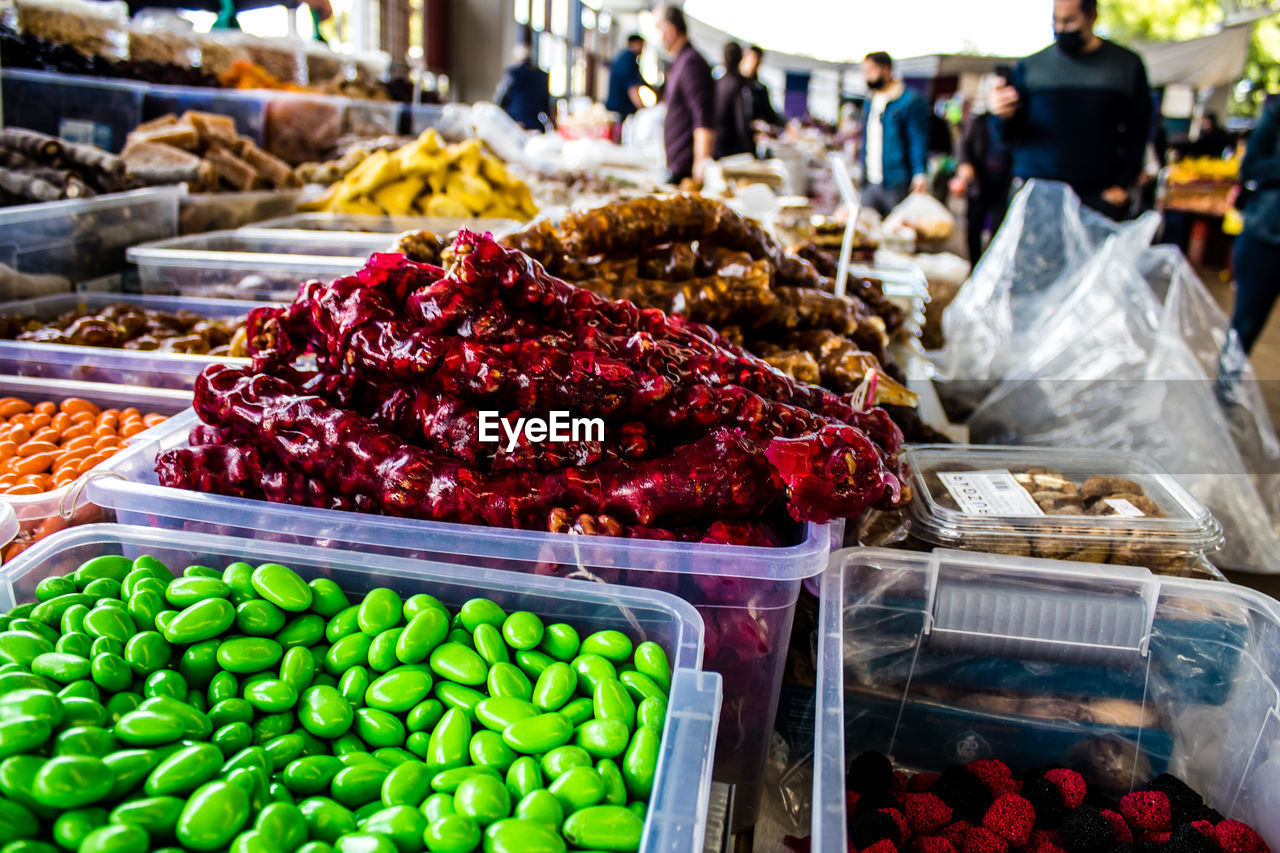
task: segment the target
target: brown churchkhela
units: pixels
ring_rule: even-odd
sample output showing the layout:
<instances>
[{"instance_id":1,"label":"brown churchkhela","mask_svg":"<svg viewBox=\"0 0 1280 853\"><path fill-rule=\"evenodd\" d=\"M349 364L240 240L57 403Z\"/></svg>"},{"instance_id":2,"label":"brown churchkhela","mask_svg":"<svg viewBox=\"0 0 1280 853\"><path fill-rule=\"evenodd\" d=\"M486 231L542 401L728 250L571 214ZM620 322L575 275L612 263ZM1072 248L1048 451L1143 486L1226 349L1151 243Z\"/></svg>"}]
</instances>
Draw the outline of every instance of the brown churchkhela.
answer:
<instances>
[{"instance_id":1,"label":"brown churchkhela","mask_svg":"<svg viewBox=\"0 0 1280 853\"><path fill-rule=\"evenodd\" d=\"M718 201L694 196L626 200L564 218L558 228L543 220L503 239L505 243L528 253L557 275L612 298L629 300L644 308L656 308L711 326L747 351L772 359L775 365L796 378L814 381L814 371L825 386L847 393L863 383L869 372L877 374L876 401L914 406L916 398L891 376L887 342L902 327L903 315L871 281L852 279L847 298L833 296L834 281L810 262L790 253L763 229Z\"/></svg>"}]
</instances>

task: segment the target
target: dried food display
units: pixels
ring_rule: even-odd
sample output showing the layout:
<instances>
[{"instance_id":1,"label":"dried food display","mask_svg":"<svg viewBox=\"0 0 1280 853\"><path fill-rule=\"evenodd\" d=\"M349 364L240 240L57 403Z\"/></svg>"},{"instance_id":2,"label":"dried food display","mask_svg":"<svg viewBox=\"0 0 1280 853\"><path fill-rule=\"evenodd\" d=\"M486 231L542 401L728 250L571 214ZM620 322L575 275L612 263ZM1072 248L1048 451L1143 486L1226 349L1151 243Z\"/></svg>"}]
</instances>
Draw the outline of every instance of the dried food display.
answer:
<instances>
[{"instance_id":1,"label":"dried food display","mask_svg":"<svg viewBox=\"0 0 1280 853\"><path fill-rule=\"evenodd\" d=\"M83 308L68 312L49 320L18 316L0 318L0 339L78 346L122 348L132 350L238 357L247 356L244 320L211 320L188 310L159 311L127 303L118 303L98 309Z\"/></svg>"},{"instance_id":2,"label":"dried food display","mask_svg":"<svg viewBox=\"0 0 1280 853\"><path fill-rule=\"evenodd\" d=\"M281 77L274 73L267 67L250 59L243 58L234 60L226 70L219 73L219 81L222 86L229 89L286 91L303 93L314 91L295 81L295 75ZM246 53L249 49L247 46L250 42L246 41Z\"/></svg>"},{"instance_id":3,"label":"dried food display","mask_svg":"<svg viewBox=\"0 0 1280 853\"><path fill-rule=\"evenodd\" d=\"M881 753L864 753L851 760L847 774L847 836L850 849L890 853L897 850L956 851L1060 850L1089 853L1129 849L1239 853L1267 853L1269 847L1252 827L1240 821L1225 818L1183 780L1168 773L1152 774L1150 769L1116 767L1112 778L1079 772L1072 766L1042 767L1017 776L1001 758L983 758L945 768L941 773L908 773L896 769L890 759ZM1109 755L1098 755L1103 764L1113 761Z\"/></svg>"},{"instance_id":4,"label":"dried food display","mask_svg":"<svg viewBox=\"0 0 1280 853\"><path fill-rule=\"evenodd\" d=\"M92 197L99 194L123 191L136 185L121 158L93 146L63 141L38 132L19 128L0 129L0 204L9 205Z\"/></svg>"},{"instance_id":5,"label":"dried food display","mask_svg":"<svg viewBox=\"0 0 1280 853\"><path fill-rule=\"evenodd\" d=\"M128 12L125 4L116 2L96 3L83 0L17 0L17 25L23 33L54 43L70 46L86 56L96 56L111 59L124 59L128 52L128 39L126 31Z\"/></svg>"},{"instance_id":6,"label":"dried food display","mask_svg":"<svg viewBox=\"0 0 1280 853\"><path fill-rule=\"evenodd\" d=\"M1138 456L1116 451L1064 451L1045 448L955 447L919 445L909 451L916 498L910 509L912 539L921 547L943 546L1029 557L1142 566L1163 574L1184 575L1196 569L1204 552L1215 549L1222 541L1222 530L1207 509L1160 467Z\"/></svg>"},{"instance_id":7,"label":"dried food display","mask_svg":"<svg viewBox=\"0 0 1280 853\"><path fill-rule=\"evenodd\" d=\"M744 352L719 346L723 339L708 329L596 296L550 277L521 254L464 230L452 245L449 272L395 255L376 255L360 276L304 285L292 307L255 309L249 321L250 348L260 373L210 367L197 383L196 409L208 424L222 429L224 443L168 453L158 462L164 484L185 487L204 456L261 456L318 480L343 505L415 517L533 529L553 529L587 515L593 526L643 538L775 542L787 539L785 518L820 521L857 514L872 505L898 505L904 499L895 458L902 436L880 410L856 410L836 394L799 384ZM476 407L483 403L533 414L561 407L608 423L603 440L513 447L504 452L479 443ZM319 430L338 429L325 464L285 437ZM317 353L320 371L302 374L287 365L308 350ZM256 441L245 447L245 423L255 417L264 426ZM257 484L229 481L207 485L236 494ZM386 476L395 469L397 480L423 487L386 490Z\"/></svg>"},{"instance_id":8,"label":"dried food display","mask_svg":"<svg viewBox=\"0 0 1280 853\"><path fill-rule=\"evenodd\" d=\"M64 486L122 449L127 439L165 420L163 415L142 412L135 408L104 410L86 399L67 398L57 402L46 400L34 403L16 396L0 397L0 494L16 496L36 495Z\"/></svg>"},{"instance_id":9,"label":"dried food display","mask_svg":"<svg viewBox=\"0 0 1280 853\"><path fill-rule=\"evenodd\" d=\"M186 183L192 192L227 190L243 192L263 188L286 189L302 185L290 166L279 158L261 149L249 139L237 134L234 120L227 116L195 111L188 111L180 116L169 114L146 122L129 134L121 157L132 175L145 184Z\"/></svg>"},{"instance_id":10,"label":"dried food display","mask_svg":"<svg viewBox=\"0 0 1280 853\"><path fill-rule=\"evenodd\" d=\"M527 220L537 213L528 185L509 172L505 164L475 139L447 145L433 128L425 132L417 139L393 151L380 149L366 155L347 155L342 159L351 161L351 169L320 198L300 209L323 212L402 216L473 217Z\"/></svg>"},{"instance_id":11,"label":"dried food display","mask_svg":"<svg viewBox=\"0 0 1280 853\"><path fill-rule=\"evenodd\" d=\"M509 613L482 588L463 602L448 584L419 583L408 596L405 579L341 575L362 585L348 590L326 574L309 579L281 563L219 562L178 571L148 552L133 558L108 552L68 565L37 565L35 590L0 619L8 688L0 693L7 767L25 773L20 798L3 800L7 831L30 850L58 849L144 851L173 840L188 850L242 849L407 851L540 850L603 847L622 853L639 850L663 784L664 736L684 706L674 689L679 673L663 645L574 612L562 623L522 609ZM85 601L109 602L92 613ZM56 725L74 719L102 725ZM94 651L90 638L108 642Z\"/></svg>"},{"instance_id":12,"label":"dried food display","mask_svg":"<svg viewBox=\"0 0 1280 853\"><path fill-rule=\"evenodd\" d=\"M503 239L506 244L521 248L559 276L611 297L685 316L690 321L710 325L736 345L767 359L793 377L812 380L815 367L822 384L839 393L857 393L872 375L875 402L914 405L915 396L899 383L887 356L888 336L902 325L902 312L888 301L873 281L854 282L847 297L835 297L833 282L809 262L791 254L756 223L737 214L722 202L695 196L633 199L566 216L558 227L543 220Z\"/></svg>"}]
</instances>

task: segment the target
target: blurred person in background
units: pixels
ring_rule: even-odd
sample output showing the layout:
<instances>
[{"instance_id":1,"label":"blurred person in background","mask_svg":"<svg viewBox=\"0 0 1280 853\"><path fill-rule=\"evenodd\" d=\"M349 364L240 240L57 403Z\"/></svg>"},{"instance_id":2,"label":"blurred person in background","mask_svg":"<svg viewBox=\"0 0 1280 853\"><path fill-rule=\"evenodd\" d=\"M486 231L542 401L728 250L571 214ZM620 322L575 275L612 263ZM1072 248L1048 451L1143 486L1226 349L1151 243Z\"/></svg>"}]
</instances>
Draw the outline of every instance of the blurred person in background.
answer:
<instances>
[{"instance_id":1,"label":"blurred person in background","mask_svg":"<svg viewBox=\"0 0 1280 853\"><path fill-rule=\"evenodd\" d=\"M657 11L656 19L664 51L670 61L663 93L666 109L664 133L668 182L677 184L688 178L701 184L706 163L713 157L715 145L714 83L709 65L689 42L687 23L682 8L666 5Z\"/></svg>"},{"instance_id":2,"label":"blurred person in background","mask_svg":"<svg viewBox=\"0 0 1280 853\"><path fill-rule=\"evenodd\" d=\"M885 216L912 192L927 192L928 153L930 138L930 111L925 101L894 77L892 58L886 52L872 52L863 61L864 80L871 94L870 102L863 114L862 152L864 187L861 202Z\"/></svg>"},{"instance_id":3,"label":"blurred person in background","mask_svg":"<svg viewBox=\"0 0 1280 853\"><path fill-rule=\"evenodd\" d=\"M544 120L548 125L553 121L548 73L533 64L529 45L520 44L513 49L513 65L507 68L494 97L495 102L526 130L540 131L544 129Z\"/></svg>"},{"instance_id":4,"label":"blurred person in background","mask_svg":"<svg viewBox=\"0 0 1280 853\"><path fill-rule=\"evenodd\" d=\"M744 49L740 67L741 75L746 82L751 94L752 104L752 119L774 128L782 128L786 122L775 112L767 86L758 79L759 68L762 61L764 52L762 48L756 45L750 45Z\"/></svg>"},{"instance_id":5,"label":"blurred person in background","mask_svg":"<svg viewBox=\"0 0 1280 853\"><path fill-rule=\"evenodd\" d=\"M1054 0L1053 21L1055 44L1021 61L1013 71L1012 79L992 90L989 109L1002 119L1002 132L1012 151L1015 192L1024 181L1035 178L1062 181L1072 187L1084 204L1117 221L1129 217L1134 190L1143 166L1153 110L1145 66L1138 54L1100 37L1093 31L1097 20L1097 0Z\"/></svg>"},{"instance_id":6,"label":"blurred person in background","mask_svg":"<svg viewBox=\"0 0 1280 853\"><path fill-rule=\"evenodd\" d=\"M1246 353L1251 351L1263 329L1280 292L1280 102L1273 102L1265 110L1249 137L1240 170L1241 197L1238 201L1244 220L1243 231L1234 241L1234 268L1236 279L1236 296L1231 325Z\"/></svg>"},{"instance_id":7,"label":"blurred person in background","mask_svg":"<svg viewBox=\"0 0 1280 853\"><path fill-rule=\"evenodd\" d=\"M1220 126L1216 113L1208 112L1201 118L1199 135L1197 139L1186 146L1186 152L1188 156L1220 158L1227 152L1234 152L1235 142L1233 135Z\"/></svg>"},{"instance_id":8,"label":"blurred person in background","mask_svg":"<svg viewBox=\"0 0 1280 853\"><path fill-rule=\"evenodd\" d=\"M743 48L735 42L729 41L723 48L724 73L716 82L715 93L716 136L714 158L718 159L738 154L755 153L754 135L752 130L753 98L749 85L739 70L743 55Z\"/></svg>"},{"instance_id":9,"label":"blurred person in background","mask_svg":"<svg viewBox=\"0 0 1280 853\"><path fill-rule=\"evenodd\" d=\"M980 96L974 104L972 116L961 141L957 158L956 176L951 180L949 188L953 195L965 197L967 212L967 238L970 263L976 265L984 250L984 230L989 223L992 236L998 231L1007 212L1012 176L1012 164L1009 150L1001 138L998 119L987 110L985 97Z\"/></svg>"},{"instance_id":10,"label":"blurred person in background","mask_svg":"<svg viewBox=\"0 0 1280 853\"><path fill-rule=\"evenodd\" d=\"M626 46L615 57L610 68L608 95L605 105L606 109L619 115L620 120L624 120L644 106L640 90L648 85L641 72L639 65L639 58L645 46L645 40L640 34L632 34L628 37Z\"/></svg>"}]
</instances>

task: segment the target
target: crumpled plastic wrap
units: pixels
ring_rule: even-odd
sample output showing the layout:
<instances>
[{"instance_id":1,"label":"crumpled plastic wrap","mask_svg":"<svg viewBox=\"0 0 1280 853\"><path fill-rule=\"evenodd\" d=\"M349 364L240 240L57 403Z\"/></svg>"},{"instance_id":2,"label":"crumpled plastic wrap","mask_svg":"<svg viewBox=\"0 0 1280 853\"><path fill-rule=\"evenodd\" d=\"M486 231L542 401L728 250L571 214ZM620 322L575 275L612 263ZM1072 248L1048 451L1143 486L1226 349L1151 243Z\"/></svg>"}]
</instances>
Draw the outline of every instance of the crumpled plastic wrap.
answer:
<instances>
[{"instance_id":1,"label":"crumpled plastic wrap","mask_svg":"<svg viewBox=\"0 0 1280 853\"><path fill-rule=\"evenodd\" d=\"M1177 248L1143 246L1147 231L1129 224L1112 235L1090 259L1040 292L1033 308L1018 315L1032 320L1025 333L1008 337L1009 347L991 352L1018 356L1002 370L1003 380L975 409L969 423L974 442L1124 449L1147 455L1165 466L1212 511L1225 530L1226 545L1209 558L1220 567L1270 573L1280 572L1280 539L1275 522L1280 515L1280 449L1254 374L1233 335L1228 344L1228 321ZM1224 375L1238 375L1221 402L1220 364Z\"/></svg>"},{"instance_id":2,"label":"crumpled plastic wrap","mask_svg":"<svg viewBox=\"0 0 1280 853\"><path fill-rule=\"evenodd\" d=\"M1031 335L1041 318L1054 311L1078 274L1112 233L1130 229L1145 246L1151 239L1140 237L1154 226L1149 218L1121 227L1082 207L1077 196L1064 184L1031 180L1012 202L1006 219L977 266L943 316L942 329L946 345L936 360L940 378L947 383L939 392L960 410L970 410L1020 360L1036 339Z\"/></svg>"}]
</instances>

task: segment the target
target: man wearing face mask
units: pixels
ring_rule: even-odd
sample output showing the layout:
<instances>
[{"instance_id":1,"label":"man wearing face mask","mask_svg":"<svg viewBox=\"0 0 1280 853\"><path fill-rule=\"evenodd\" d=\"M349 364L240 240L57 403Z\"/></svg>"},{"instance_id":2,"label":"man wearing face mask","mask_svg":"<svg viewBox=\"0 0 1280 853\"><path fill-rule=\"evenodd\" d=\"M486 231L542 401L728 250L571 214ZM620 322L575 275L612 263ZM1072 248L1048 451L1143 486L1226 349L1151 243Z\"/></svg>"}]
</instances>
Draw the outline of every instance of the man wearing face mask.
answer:
<instances>
[{"instance_id":1,"label":"man wearing face mask","mask_svg":"<svg viewBox=\"0 0 1280 853\"><path fill-rule=\"evenodd\" d=\"M864 184L861 202L885 216L912 192L926 192L929 133L929 110L922 98L909 90L893 74L893 61L887 52L872 52L863 61L864 80L871 93L870 103L863 113L862 156Z\"/></svg>"},{"instance_id":2,"label":"man wearing face mask","mask_svg":"<svg viewBox=\"0 0 1280 853\"><path fill-rule=\"evenodd\" d=\"M1015 190L1030 178L1067 182L1086 205L1116 220L1128 217L1150 133L1152 105L1145 66L1137 54L1100 37L1093 31L1097 18L1097 0L1055 0L1053 13L1055 44L1019 62L1011 77L991 92L990 111L1002 120L1001 133L1012 151Z\"/></svg>"}]
</instances>

